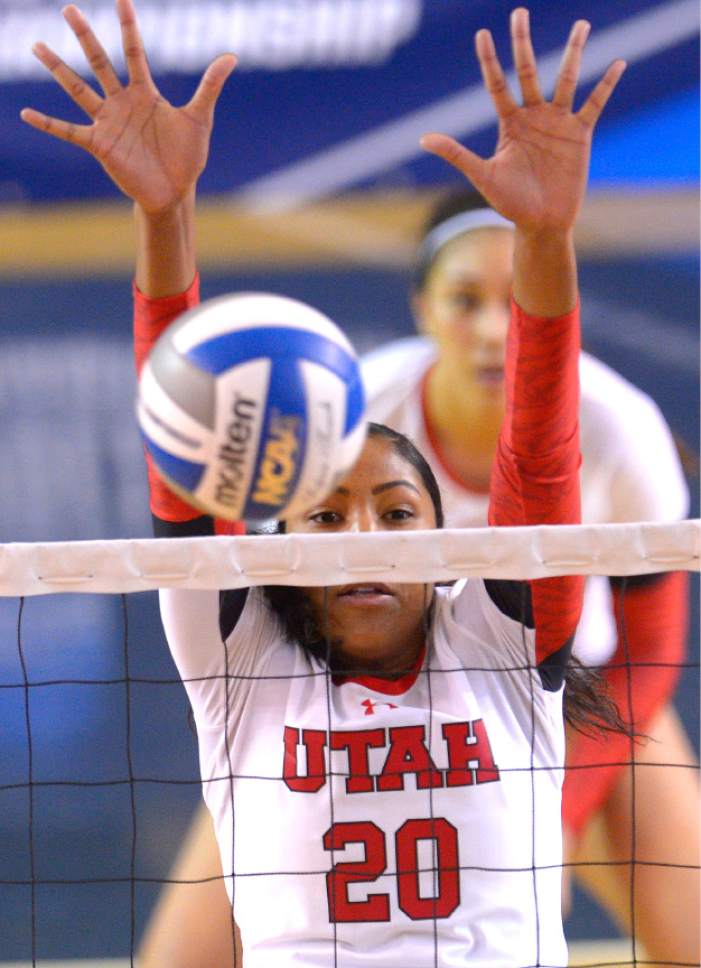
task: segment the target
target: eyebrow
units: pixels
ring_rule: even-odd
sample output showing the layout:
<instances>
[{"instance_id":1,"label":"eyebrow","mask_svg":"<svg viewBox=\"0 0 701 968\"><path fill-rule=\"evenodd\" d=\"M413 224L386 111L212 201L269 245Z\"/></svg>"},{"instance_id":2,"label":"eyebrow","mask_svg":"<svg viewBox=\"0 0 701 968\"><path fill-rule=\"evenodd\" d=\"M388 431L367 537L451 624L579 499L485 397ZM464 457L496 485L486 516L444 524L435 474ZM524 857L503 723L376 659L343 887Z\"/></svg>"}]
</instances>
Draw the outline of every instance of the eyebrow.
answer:
<instances>
[{"instance_id":1,"label":"eyebrow","mask_svg":"<svg viewBox=\"0 0 701 968\"><path fill-rule=\"evenodd\" d=\"M411 482L405 479L399 479L380 484L372 489L371 494L376 495L389 489L403 486L411 489L420 495L419 489Z\"/></svg>"},{"instance_id":2,"label":"eyebrow","mask_svg":"<svg viewBox=\"0 0 701 968\"><path fill-rule=\"evenodd\" d=\"M481 282L481 273L466 272L463 267L458 267L454 275L448 278L452 282L459 282L466 285L479 285Z\"/></svg>"},{"instance_id":3,"label":"eyebrow","mask_svg":"<svg viewBox=\"0 0 701 968\"><path fill-rule=\"evenodd\" d=\"M420 495L421 493L418 487L408 480L404 479L399 479L380 484L373 488L371 492L373 496L395 487L404 486L411 489ZM341 486L336 488L335 492L344 496L349 496L350 492L348 488Z\"/></svg>"}]
</instances>

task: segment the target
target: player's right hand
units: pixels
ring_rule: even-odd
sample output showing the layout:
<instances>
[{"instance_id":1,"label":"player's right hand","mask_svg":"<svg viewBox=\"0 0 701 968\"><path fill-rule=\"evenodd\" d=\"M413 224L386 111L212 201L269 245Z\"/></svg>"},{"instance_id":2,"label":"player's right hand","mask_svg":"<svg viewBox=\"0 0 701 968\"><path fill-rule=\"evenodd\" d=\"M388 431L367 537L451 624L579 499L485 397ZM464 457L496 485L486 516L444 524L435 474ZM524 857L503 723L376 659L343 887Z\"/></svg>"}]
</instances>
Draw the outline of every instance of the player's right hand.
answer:
<instances>
[{"instance_id":1,"label":"player's right hand","mask_svg":"<svg viewBox=\"0 0 701 968\"><path fill-rule=\"evenodd\" d=\"M564 51L559 73L551 101L543 96L538 78L537 61L532 47L529 11L522 6L512 11L510 24L514 62L521 93L520 105L511 92L489 31L481 30L476 33L475 44L486 91L491 95L499 125L498 143L493 155L485 160L447 135L432 133L421 138L423 147L441 157L467 177L497 211L520 228L532 234L571 231L586 191L591 141L595 126L625 69L625 62L619 59L613 62L578 110L573 109L582 58L590 27L587 21L579 20L574 23Z\"/></svg>"},{"instance_id":2,"label":"player's right hand","mask_svg":"<svg viewBox=\"0 0 701 968\"><path fill-rule=\"evenodd\" d=\"M206 164L215 106L224 84L237 62L233 54L225 54L215 59L206 70L192 99L184 107L176 108L161 96L150 73L136 17L133 0L116 0L128 77L127 83L123 84L88 22L75 5L69 5L62 12L75 35L102 90L100 95L43 43L35 44L32 51L71 98L91 119L91 124L79 125L48 116L30 108L22 109L21 118L32 127L85 149L97 159L120 190L149 213L163 212L178 204L193 187Z\"/></svg>"}]
</instances>

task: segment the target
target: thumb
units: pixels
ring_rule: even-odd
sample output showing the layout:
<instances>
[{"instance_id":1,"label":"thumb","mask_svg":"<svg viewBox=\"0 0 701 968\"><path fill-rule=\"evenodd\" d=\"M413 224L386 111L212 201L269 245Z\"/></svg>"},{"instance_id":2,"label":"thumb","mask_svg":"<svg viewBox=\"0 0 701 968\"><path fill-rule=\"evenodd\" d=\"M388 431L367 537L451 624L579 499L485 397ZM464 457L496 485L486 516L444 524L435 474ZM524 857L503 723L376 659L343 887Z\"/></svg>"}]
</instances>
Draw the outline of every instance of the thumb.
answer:
<instances>
[{"instance_id":1,"label":"thumb","mask_svg":"<svg viewBox=\"0 0 701 968\"><path fill-rule=\"evenodd\" d=\"M198 120L204 122L211 120L216 103L226 81L236 66L237 60L233 54L223 54L215 59L206 69L194 94L187 107Z\"/></svg>"},{"instance_id":2,"label":"thumb","mask_svg":"<svg viewBox=\"0 0 701 968\"><path fill-rule=\"evenodd\" d=\"M420 141L421 146L427 151L440 157L459 171L470 180L474 187L481 191L481 187L485 180L485 163L483 159L448 136L435 133L431 133L423 136Z\"/></svg>"}]
</instances>

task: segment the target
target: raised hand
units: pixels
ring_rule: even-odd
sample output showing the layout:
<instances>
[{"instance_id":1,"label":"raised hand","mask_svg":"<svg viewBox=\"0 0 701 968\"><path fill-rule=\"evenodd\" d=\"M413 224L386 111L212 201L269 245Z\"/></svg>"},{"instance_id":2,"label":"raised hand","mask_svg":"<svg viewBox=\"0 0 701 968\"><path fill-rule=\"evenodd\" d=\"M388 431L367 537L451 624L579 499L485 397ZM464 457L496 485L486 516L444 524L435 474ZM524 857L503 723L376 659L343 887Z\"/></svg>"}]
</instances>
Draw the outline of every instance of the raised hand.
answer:
<instances>
[{"instance_id":1,"label":"raised hand","mask_svg":"<svg viewBox=\"0 0 701 968\"><path fill-rule=\"evenodd\" d=\"M421 141L425 149L439 156L463 173L500 213L526 231L567 231L573 226L586 190L591 141L594 128L626 65L619 59L609 67L578 112L572 110L579 75L582 53L591 26L581 19L573 25L564 53L552 101L544 100L539 86L536 61L531 42L528 10L518 7L511 14L511 32L513 56L523 104L517 104L509 89L489 30L479 30L474 42L484 82L495 106L499 125L498 143L494 155L484 160L448 136L428 133Z\"/></svg>"},{"instance_id":2,"label":"raised hand","mask_svg":"<svg viewBox=\"0 0 701 968\"><path fill-rule=\"evenodd\" d=\"M129 83L123 85L105 52L82 13L72 4L62 12L83 50L103 93L99 94L43 43L37 43L32 50L57 82L92 121L88 125L76 125L27 108L21 112L22 119L31 126L86 150L95 157L118 187L147 213L160 213L179 203L194 186L206 163L215 106L223 85L236 64L232 54L221 55L208 66L190 103L177 109L163 98L154 84L147 62L132 0L116 0Z\"/></svg>"}]
</instances>

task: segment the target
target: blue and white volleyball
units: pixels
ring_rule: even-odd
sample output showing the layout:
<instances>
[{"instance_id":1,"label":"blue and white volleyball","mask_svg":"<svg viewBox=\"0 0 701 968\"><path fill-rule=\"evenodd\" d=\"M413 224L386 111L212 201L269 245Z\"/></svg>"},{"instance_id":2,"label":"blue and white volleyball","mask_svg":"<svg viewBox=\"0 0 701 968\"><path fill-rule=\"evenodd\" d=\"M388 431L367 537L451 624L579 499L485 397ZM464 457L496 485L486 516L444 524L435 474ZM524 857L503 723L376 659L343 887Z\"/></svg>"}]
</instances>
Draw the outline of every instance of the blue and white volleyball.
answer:
<instances>
[{"instance_id":1,"label":"blue and white volleyball","mask_svg":"<svg viewBox=\"0 0 701 968\"><path fill-rule=\"evenodd\" d=\"M175 492L197 508L213 516L235 520L259 521L296 515L323 498L350 469L360 454L366 434L364 395L356 353L342 331L321 312L297 300L269 294L245 293L211 299L181 316L160 336L141 372L137 407L138 418L147 448L161 476Z\"/></svg>"}]
</instances>

